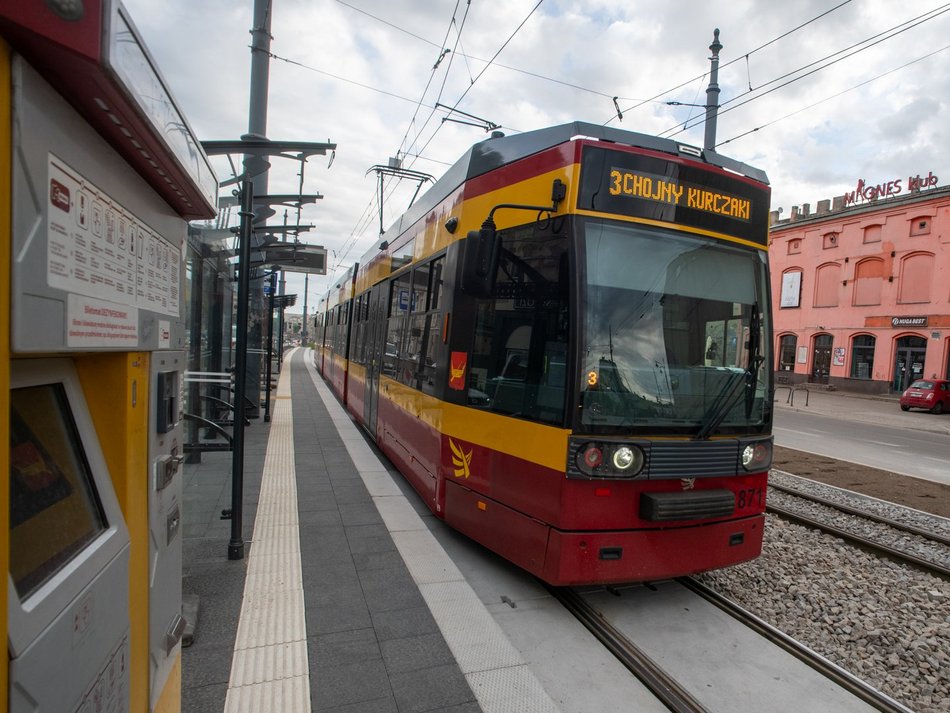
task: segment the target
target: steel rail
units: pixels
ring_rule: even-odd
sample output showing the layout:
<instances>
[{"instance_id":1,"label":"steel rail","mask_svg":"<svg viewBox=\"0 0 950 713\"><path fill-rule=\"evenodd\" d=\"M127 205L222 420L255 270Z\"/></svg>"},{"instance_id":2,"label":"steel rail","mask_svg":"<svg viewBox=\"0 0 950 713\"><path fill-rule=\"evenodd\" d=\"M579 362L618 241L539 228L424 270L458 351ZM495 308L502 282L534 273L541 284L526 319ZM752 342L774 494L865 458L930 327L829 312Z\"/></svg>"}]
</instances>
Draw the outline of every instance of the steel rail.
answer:
<instances>
[{"instance_id":1,"label":"steel rail","mask_svg":"<svg viewBox=\"0 0 950 713\"><path fill-rule=\"evenodd\" d=\"M773 643L826 677L836 684L882 713L913 713L913 711L827 659L712 589L691 577L683 577L676 580L689 590L704 598L753 630L767 640Z\"/></svg>"},{"instance_id":2,"label":"steel rail","mask_svg":"<svg viewBox=\"0 0 950 713\"><path fill-rule=\"evenodd\" d=\"M858 516L877 523L886 525L898 530L923 537L938 543L950 546L950 537L945 536L927 529L902 523L861 509L844 504L835 502L813 494L804 492L788 486L769 482L768 486L778 491L815 502L835 509L848 514Z\"/></svg>"},{"instance_id":3,"label":"steel rail","mask_svg":"<svg viewBox=\"0 0 950 713\"><path fill-rule=\"evenodd\" d=\"M611 624L578 594L569 588L547 586L548 592L569 611L632 673L673 713L709 713L708 709L704 706L642 650Z\"/></svg>"},{"instance_id":4,"label":"steel rail","mask_svg":"<svg viewBox=\"0 0 950 713\"><path fill-rule=\"evenodd\" d=\"M810 527L814 527L828 534L833 535L861 548L880 554L897 561L910 563L927 572L944 579L950 579L950 568L901 550L896 549L837 527L775 505L768 505L766 511L786 519Z\"/></svg>"}]
</instances>

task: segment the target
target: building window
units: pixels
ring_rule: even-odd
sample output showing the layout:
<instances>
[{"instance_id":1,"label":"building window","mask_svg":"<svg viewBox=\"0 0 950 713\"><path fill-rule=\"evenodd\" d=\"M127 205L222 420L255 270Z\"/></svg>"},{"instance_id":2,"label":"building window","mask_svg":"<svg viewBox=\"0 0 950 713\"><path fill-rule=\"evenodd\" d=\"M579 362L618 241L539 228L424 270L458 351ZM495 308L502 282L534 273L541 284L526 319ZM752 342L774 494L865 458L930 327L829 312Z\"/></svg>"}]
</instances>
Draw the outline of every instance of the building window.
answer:
<instances>
[{"instance_id":1,"label":"building window","mask_svg":"<svg viewBox=\"0 0 950 713\"><path fill-rule=\"evenodd\" d=\"M869 243L880 242L882 238L882 225L873 225L865 227L864 234L863 243Z\"/></svg>"},{"instance_id":2,"label":"building window","mask_svg":"<svg viewBox=\"0 0 950 713\"><path fill-rule=\"evenodd\" d=\"M925 253L917 253L905 257L901 262L900 283L898 302L903 304L910 303L926 303L931 301L931 286L933 270L933 255Z\"/></svg>"},{"instance_id":3,"label":"building window","mask_svg":"<svg viewBox=\"0 0 950 713\"><path fill-rule=\"evenodd\" d=\"M829 263L819 267L816 272L816 281L814 307L834 307L838 306L838 301L840 282L840 266L836 263Z\"/></svg>"},{"instance_id":4,"label":"building window","mask_svg":"<svg viewBox=\"0 0 950 713\"><path fill-rule=\"evenodd\" d=\"M929 234L931 229L931 221L929 217L920 217L910 220L910 236L915 236Z\"/></svg>"},{"instance_id":5,"label":"building window","mask_svg":"<svg viewBox=\"0 0 950 713\"><path fill-rule=\"evenodd\" d=\"M779 350L779 371L794 371L797 342L797 335L791 334L780 337Z\"/></svg>"},{"instance_id":6,"label":"building window","mask_svg":"<svg viewBox=\"0 0 950 713\"><path fill-rule=\"evenodd\" d=\"M868 306L881 304L881 298L884 269L884 261L876 258L860 261L855 267L855 274L853 300L853 306Z\"/></svg>"},{"instance_id":7,"label":"building window","mask_svg":"<svg viewBox=\"0 0 950 713\"><path fill-rule=\"evenodd\" d=\"M852 351L851 378L860 379L871 379L875 345L875 337L870 335L859 335L854 337L852 344Z\"/></svg>"},{"instance_id":8,"label":"building window","mask_svg":"<svg viewBox=\"0 0 950 713\"><path fill-rule=\"evenodd\" d=\"M787 253L791 255L792 254L799 254L801 251L801 239L793 239L788 242L788 248Z\"/></svg>"},{"instance_id":9,"label":"building window","mask_svg":"<svg viewBox=\"0 0 950 713\"><path fill-rule=\"evenodd\" d=\"M828 233L823 236L823 249L829 249L838 247L839 237L837 233L831 232L833 233Z\"/></svg>"}]
</instances>

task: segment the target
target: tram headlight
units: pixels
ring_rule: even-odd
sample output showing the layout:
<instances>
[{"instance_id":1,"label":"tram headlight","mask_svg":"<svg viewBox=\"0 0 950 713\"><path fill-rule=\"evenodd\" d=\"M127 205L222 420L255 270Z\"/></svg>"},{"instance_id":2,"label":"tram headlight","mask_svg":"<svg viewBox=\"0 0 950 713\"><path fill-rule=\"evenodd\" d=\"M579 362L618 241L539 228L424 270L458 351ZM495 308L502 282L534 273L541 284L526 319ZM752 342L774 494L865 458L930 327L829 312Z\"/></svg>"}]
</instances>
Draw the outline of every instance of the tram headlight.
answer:
<instances>
[{"instance_id":1,"label":"tram headlight","mask_svg":"<svg viewBox=\"0 0 950 713\"><path fill-rule=\"evenodd\" d=\"M611 460L614 467L619 471L629 471L636 461L636 457L634 449L628 446L621 446L613 452Z\"/></svg>"},{"instance_id":2,"label":"tram headlight","mask_svg":"<svg viewBox=\"0 0 950 713\"><path fill-rule=\"evenodd\" d=\"M643 471L646 463L646 456L642 447L636 444L627 442L595 441L581 441L577 439L571 444L572 458L568 468L568 477L603 478L634 478Z\"/></svg>"},{"instance_id":3,"label":"tram headlight","mask_svg":"<svg viewBox=\"0 0 950 713\"><path fill-rule=\"evenodd\" d=\"M596 444L588 444L583 453L583 461L584 465L591 470L598 468L603 463L603 450Z\"/></svg>"},{"instance_id":4,"label":"tram headlight","mask_svg":"<svg viewBox=\"0 0 950 713\"><path fill-rule=\"evenodd\" d=\"M761 471L766 470L771 466L772 458L772 441L769 439L750 442L741 447L740 453L741 465L747 471Z\"/></svg>"}]
</instances>

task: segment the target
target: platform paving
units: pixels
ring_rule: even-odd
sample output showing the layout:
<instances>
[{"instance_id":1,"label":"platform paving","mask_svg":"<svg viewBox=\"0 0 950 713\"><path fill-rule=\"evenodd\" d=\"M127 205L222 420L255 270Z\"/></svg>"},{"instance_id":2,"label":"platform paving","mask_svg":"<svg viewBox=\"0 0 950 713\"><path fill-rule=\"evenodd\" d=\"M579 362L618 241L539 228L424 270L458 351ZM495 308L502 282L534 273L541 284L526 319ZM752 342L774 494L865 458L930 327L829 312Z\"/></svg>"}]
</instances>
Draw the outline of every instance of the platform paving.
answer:
<instances>
[{"instance_id":1,"label":"platform paving","mask_svg":"<svg viewBox=\"0 0 950 713\"><path fill-rule=\"evenodd\" d=\"M219 517L231 504L231 454L203 453L200 462L185 464L183 594L199 603L192 644L183 650L182 703L183 712L284 711L459 713L558 710L429 531L423 519L432 517L418 502L405 497L394 476L305 361L308 351L296 350L285 360L268 422L256 421L246 428L242 538L246 543L244 560L227 560L232 523Z\"/></svg>"}]
</instances>

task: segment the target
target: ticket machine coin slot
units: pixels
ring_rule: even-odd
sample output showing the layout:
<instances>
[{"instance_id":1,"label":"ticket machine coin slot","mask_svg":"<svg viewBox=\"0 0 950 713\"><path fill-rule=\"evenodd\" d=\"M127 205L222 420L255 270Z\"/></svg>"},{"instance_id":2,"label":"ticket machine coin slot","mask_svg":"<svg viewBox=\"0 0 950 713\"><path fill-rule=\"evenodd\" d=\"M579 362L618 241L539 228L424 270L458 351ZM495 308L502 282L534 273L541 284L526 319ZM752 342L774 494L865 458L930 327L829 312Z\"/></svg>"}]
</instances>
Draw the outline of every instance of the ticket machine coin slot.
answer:
<instances>
[{"instance_id":1,"label":"ticket machine coin slot","mask_svg":"<svg viewBox=\"0 0 950 713\"><path fill-rule=\"evenodd\" d=\"M176 614L170 623L165 635L165 649L166 655L171 653L171 652L181 639L186 627L186 621L180 614Z\"/></svg>"},{"instance_id":2,"label":"ticket machine coin slot","mask_svg":"<svg viewBox=\"0 0 950 713\"><path fill-rule=\"evenodd\" d=\"M180 511L177 505L172 512L167 516L166 525L166 544L170 544L177 534L180 526L181 520Z\"/></svg>"},{"instance_id":3,"label":"ticket machine coin slot","mask_svg":"<svg viewBox=\"0 0 950 713\"><path fill-rule=\"evenodd\" d=\"M171 454L165 455L156 459L155 470L155 491L162 491L171 483L178 471L184 461L184 456L176 455L176 448Z\"/></svg>"}]
</instances>

